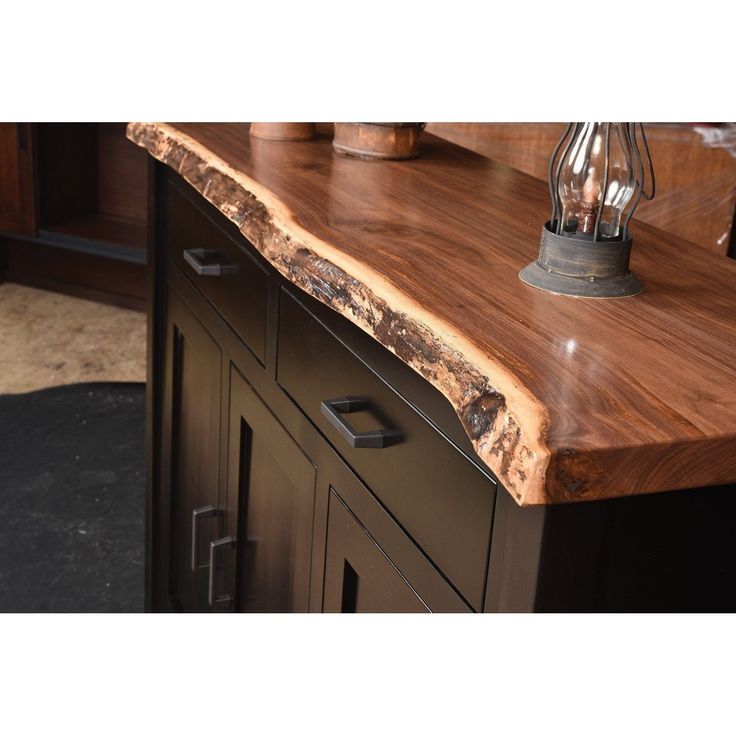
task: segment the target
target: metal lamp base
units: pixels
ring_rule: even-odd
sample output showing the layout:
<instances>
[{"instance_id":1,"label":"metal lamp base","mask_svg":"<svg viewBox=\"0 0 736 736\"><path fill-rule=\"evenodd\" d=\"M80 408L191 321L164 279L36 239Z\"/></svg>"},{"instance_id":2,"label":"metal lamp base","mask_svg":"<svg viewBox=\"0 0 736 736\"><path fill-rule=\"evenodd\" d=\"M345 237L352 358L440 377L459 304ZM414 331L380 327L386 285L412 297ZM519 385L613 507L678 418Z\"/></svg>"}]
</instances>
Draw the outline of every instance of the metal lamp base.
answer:
<instances>
[{"instance_id":1,"label":"metal lamp base","mask_svg":"<svg viewBox=\"0 0 736 736\"><path fill-rule=\"evenodd\" d=\"M628 269L632 239L613 241L594 242L580 237L557 234L551 231L549 222L543 230L538 260L525 267L519 274L520 279L530 286L556 294L588 298L616 298L633 296L642 292L643 286Z\"/></svg>"},{"instance_id":2,"label":"metal lamp base","mask_svg":"<svg viewBox=\"0 0 736 736\"><path fill-rule=\"evenodd\" d=\"M598 298L603 299L635 296L643 291L643 286L632 272L620 278L595 280L556 274L542 268L538 263L534 262L523 269L518 276L525 283L533 287L556 294L588 298Z\"/></svg>"}]
</instances>

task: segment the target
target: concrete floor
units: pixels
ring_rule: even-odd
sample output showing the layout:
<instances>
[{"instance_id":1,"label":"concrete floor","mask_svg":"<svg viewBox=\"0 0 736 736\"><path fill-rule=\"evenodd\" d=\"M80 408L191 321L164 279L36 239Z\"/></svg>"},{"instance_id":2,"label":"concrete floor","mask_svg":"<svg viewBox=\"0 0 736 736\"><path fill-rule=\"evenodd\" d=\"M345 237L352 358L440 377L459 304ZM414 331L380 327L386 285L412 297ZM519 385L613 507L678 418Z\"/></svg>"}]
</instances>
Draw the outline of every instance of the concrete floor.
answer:
<instances>
[{"instance_id":1,"label":"concrete floor","mask_svg":"<svg viewBox=\"0 0 736 736\"><path fill-rule=\"evenodd\" d=\"M146 319L143 313L10 283L0 284L0 394L17 394L57 385L94 381L145 381L146 341Z\"/></svg>"}]
</instances>

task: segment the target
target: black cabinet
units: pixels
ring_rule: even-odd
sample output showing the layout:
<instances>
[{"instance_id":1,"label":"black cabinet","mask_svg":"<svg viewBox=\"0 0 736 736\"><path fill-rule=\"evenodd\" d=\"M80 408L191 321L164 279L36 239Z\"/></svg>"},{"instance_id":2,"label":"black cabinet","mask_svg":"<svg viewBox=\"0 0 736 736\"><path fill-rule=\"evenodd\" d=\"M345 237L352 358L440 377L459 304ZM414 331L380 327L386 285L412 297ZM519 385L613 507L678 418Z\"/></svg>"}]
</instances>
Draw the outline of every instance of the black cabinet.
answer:
<instances>
[{"instance_id":1,"label":"black cabinet","mask_svg":"<svg viewBox=\"0 0 736 736\"><path fill-rule=\"evenodd\" d=\"M362 370L343 359L337 370L356 377L353 385L369 395L374 407L390 406L412 440L397 436L398 450L389 454L386 447L352 452L345 446L334 446L310 413L299 406L313 385L323 389L314 373L323 364L294 344L293 335L314 333L313 318L284 291L284 281L261 261L242 237L174 177L159 170L153 180L158 182L157 236L151 250L152 288L150 379L149 598L151 610L194 612L417 611L467 611L472 609L444 568L472 593L474 609L481 606L496 485L468 464L415 409L398 396L364 379ZM428 467L404 468L397 482L389 486L390 467L376 474L384 463L421 458L422 446L436 455L446 450L446 464L458 485L442 488ZM194 248L222 268L197 269L184 254ZM473 500L471 507L452 514L452 494ZM337 348L327 332L319 335L327 359ZM459 518L467 531L454 542L448 532ZM381 478L379 496L350 465L355 464L372 483ZM433 457L434 467L443 468L442 457ZM278 381L284 379L297 401ZM399 509L386 508L384 498ZM473 568L464 572L463 559Z\"/></svg>"},{"instance_id":2,"label":"black cabinet","mask_svg":"<svg viewBox=\"0 0 736 736\"><path fill-rule=\"evenodd\" d=\"M173 265L164 291L165 333L163 338L160 473L152 491L156 511L151 546L153 610L191 612L422 611L466 611L470 609L437 568L312 425L271 381L274 400L280 396L289 430L259 394L255 385L268 388L270 380L263 368L177 267Z\"/></svg>"},{"instance_id":3,"label":"black cabinet","mask_svg":"<svg viewBox=\"0 0 736 736\"><path fill-rule=\"evenodd\" d=\"M245 612L304 612L308 611L310 564L316 473L314 465L259 398L234 365L231 363L229 424L227 437L228 453L227 510L239 506L242 511L237 525L233 514L229 513L228 536L237 536L240 541L237 577L237 610Z\"/></svg>"},{"instance_id":4,"label":"black cabinet","mask_svg":"<svg viewBox=\"0 0 736 736\"><path fill-rule=\"evenodd\" d=\"M426 612L430 610L420 597L336 493L333 489L330 496L324 601L324 611L329 612L353 613L360 612Z\"/></svg>"},{"instance_id":5,"label":"black cabinet","mask_svg":"<svg viewBox=\"0 0 736 736\"><path fill-rule=\"evenodd\" d=\"M193 612L207 610L209 560L208 543L219 535L221 520L218 510L222 350L191 311L173 290L169 290L167 303L166 350L166 371L164 383L164 411L162 431L162 496L165 503L165 515L160 526L162 550L168 581L167 592L172 609Z\"/></svg>"},{"instance_id":6,"label":"black cabinet","mask_svg":"<svg viewBox=\"0 0 736 736\"><path fill-rule=\"evenodd\" d=\"M264 267L242 250L236 239L224 233L198 208L193 206L183 193L169 186L162 198L159 216L161 223L161 245L171 260L185 273L199 291L216 306L218 311L244 344L249 348L263 365L265 361L268 273Z\"/></svg>"},{"instance_id":7,"label":"black cabinet","mask_svg":"<svg viewBox=\"0 0 736 736\"><path fill-rule=\"evenodd\" d=\"M360 360L302 303L284 290L279 305L278 382L385 506L416 543L424 550L473 607L482 608L496 491L496 483L476 466L415 408ZM381 448L362 447L351 435L358 431L371 432L384 432ZM335 402L336 397L353 397L353 402Z\"/></svg>"},{"instance_id":8,"label":"black cabinet","mask_svg":"<svg viewBox=\"0 0 736 736\"><path fill-rule=\"evenodd\" d=\"M150 252L149 386L148 607L155 611L272 612L301 611L409 612L518 611L719 611L736 609L736 588L728 583L736 569L732 540L736 532L736 493L733 486L575 504L521 508L481 464L449 402L404 363L342 317L299 290L269 265L235 227L176 175L154 163L154 224ZM374 436L386 431L386 442L356 442L360 432Z\"/></svg>"},{"instance_id":9,"label":"black cabinet","mask_svg":"<svg viewBox=\"0 0 736 736\"><path fill-rule=\"evenodd\" d=\"M432 612L466 612L471 610L436 567L337 455L326 455L324 466L327 470L324 474L328 499L328 517L326 539L322 610L326 612L405 613Z\"/></svg>"},{"instance_id":10,"label":"black cabinet","mask_svg":"<svg viewBox=\"0 0 736 736\"><path fill-rule=\"evenodd\" d=\"M166 351L164 361L160 497L162 511L156 531L160 555L159 578L166 594L157 596L164 610L191 612L257 611L262 612L307 611L308 605L316 468L266 406L244 376L227 344L227 327L219 323L200 296L189 293L187 302L170 283L166 291ZM208 316L219 328L215 338L193 312Z\"/></svg>"}]
</instances>

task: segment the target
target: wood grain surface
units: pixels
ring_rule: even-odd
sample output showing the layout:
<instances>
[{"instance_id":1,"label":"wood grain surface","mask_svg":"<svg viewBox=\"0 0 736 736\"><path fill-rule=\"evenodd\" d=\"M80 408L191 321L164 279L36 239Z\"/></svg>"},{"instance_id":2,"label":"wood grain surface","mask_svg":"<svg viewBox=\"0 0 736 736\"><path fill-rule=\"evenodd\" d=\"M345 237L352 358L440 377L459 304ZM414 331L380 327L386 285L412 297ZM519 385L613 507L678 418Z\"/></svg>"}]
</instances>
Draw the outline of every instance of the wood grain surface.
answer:
<instances>
[{"instance_id":1,"label":"wood grain surface","mask_svg":"<svg viewBox=\"0 0 736 736\"><path fill-rule=\"evenodd\" d=\"M705 252L643 223L635 223L632 268L646 286L642 295L629 299L600 301L554 296L523 285L517 272L537 255L541 225L550 213L545 183L428 134L419 159L408 162L371 162L334 155L328 135L300 144L250 139L247 124L129 124L128 137L175 170L231 220L283 276L354 322L437 387L454 407L478 453L520 505L571 502L736 481L736 263Z\"/></svg>"}]
</instances>

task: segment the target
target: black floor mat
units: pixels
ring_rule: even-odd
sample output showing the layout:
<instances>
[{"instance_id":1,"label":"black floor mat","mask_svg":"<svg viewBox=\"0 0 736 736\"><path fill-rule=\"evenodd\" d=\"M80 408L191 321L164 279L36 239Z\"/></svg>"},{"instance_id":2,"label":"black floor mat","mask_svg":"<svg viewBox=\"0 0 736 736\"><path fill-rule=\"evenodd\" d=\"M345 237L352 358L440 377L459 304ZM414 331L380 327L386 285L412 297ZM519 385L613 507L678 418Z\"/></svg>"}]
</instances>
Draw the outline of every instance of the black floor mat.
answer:
<instances>
[{"instance_id":1,"label":"black floor mat","mask_svg":"<svg viewBox=\"0 0 736 736\"><path fill-rule=\"evenodd\" d=\"M144 464L145 384L107 383L87 383L52 388L21 395L0 396L0 612L135 612L143 610L144 570Z\"/></svg>"}]
</instances>

